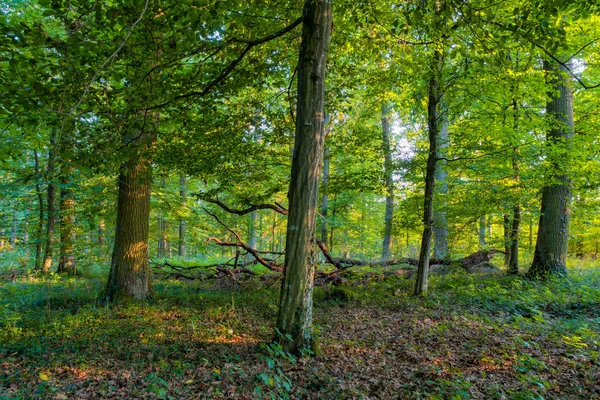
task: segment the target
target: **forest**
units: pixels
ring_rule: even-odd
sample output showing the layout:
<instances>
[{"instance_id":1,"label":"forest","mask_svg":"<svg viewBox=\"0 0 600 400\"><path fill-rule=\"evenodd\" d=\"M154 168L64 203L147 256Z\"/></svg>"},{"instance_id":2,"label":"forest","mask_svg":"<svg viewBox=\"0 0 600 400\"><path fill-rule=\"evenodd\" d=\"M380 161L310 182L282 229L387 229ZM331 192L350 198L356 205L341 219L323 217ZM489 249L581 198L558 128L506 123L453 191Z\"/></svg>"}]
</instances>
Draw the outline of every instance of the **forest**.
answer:
<instances>
[{"instance_id":1,"label":"forest","mask_svg":"<svg viewBox=\"0 0 600 400\"><path fill-rule=\"evenodd\" d=\"M593 0L252 0L5 0L0 3L0 255L0 399L97 399L120 398L195 399L600 399L600 138L600 4Z\"/></svg>"}]
</instances>

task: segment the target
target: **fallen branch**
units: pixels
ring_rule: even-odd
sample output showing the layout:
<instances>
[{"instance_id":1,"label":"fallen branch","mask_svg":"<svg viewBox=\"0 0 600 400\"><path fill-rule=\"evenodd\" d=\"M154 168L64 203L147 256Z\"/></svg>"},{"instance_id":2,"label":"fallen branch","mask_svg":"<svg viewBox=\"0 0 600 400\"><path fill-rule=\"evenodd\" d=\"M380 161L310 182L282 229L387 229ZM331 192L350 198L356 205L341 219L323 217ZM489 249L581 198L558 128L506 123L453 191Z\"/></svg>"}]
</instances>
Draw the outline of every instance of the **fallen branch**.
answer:
<instances>
[{"instance_id":1,"label":"fallen branch","mask_svg":"<svg viewBox=\"0 0 600 400\"><path fill-rule=\"evenodd\" d=\"M254 257L258 262L272 271L281 272L283 271L283 267L272 260L268 260L262 257L257 250L254 249L250 246L243 242L239 234L230 228L224 223L214 214L210 212L204 208L204 211L211 216L221 225L228 231L235 236L238 242L224 242L217 238L213 237L208 238L207 241L212 241L221 246L232 247L241 247Z\"/></svg>"}]
</instances>

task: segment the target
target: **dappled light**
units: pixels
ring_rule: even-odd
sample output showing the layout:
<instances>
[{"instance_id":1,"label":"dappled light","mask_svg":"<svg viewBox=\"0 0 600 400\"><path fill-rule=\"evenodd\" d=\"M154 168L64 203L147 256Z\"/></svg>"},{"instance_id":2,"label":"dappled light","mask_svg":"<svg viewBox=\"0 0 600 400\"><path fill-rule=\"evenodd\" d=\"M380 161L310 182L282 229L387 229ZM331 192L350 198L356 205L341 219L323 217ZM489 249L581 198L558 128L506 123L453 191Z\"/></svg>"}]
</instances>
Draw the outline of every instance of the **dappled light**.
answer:
<instances>
[{"instance_id":1,"label":"dappled light","mask_svg":"<svg viewBox=\"0 0 600 400\"><path fill-rule=\"evenodd\" d=\"M600 3L596 0L470 0L342 1L326 0L110 0L5 0L0 6L0 259L0 399L428 399L600 399L600 96Z\"/></svg>"}]
</instances>

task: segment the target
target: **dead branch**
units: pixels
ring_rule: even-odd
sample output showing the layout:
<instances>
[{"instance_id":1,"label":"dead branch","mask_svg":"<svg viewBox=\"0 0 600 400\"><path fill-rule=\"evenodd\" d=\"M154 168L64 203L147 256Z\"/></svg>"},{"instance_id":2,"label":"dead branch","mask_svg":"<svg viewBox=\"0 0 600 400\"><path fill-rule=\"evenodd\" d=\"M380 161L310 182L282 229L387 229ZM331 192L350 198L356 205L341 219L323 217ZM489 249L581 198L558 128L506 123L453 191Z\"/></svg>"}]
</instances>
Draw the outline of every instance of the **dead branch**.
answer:
<instances>
[{"instance_id":1,"label":"dead branch","mask_svg":"<svg viewBox=\"0 0 600 400\"><path fill-rule=\"evenodd\" d=\"M211 216L221 225L228 231L235 236L238 242L224 242L217 238L213 237L208 238L207 241L212 241L221 246L234 247L241 247L254 257L258 262L266 267L271 270L279 272L283 271L283 267L272 260L268 260L262 257L257 250L254 249L250 246L243 242L239 234L230 228L224 223L214 214L210 212L204 208L205 212Z\"/></svg>"},{"instance_id":2,"label":"dead branch","mask_svg":"<svg viewBox=\"0 0 600 400\"><path fill-rule=\"evenodd\" d=\"M214 204L218 206L227 212L233 214L240 215L244 215L260 209L270 209L283 215L288 215L288 210L281 206L279 203L275 202L275 204L257 204L241 210L231 208L219 200L217 199L211 199L206 197L201 194L195 195L200 199L209 203Z\"/></svg>"}]
</instances>

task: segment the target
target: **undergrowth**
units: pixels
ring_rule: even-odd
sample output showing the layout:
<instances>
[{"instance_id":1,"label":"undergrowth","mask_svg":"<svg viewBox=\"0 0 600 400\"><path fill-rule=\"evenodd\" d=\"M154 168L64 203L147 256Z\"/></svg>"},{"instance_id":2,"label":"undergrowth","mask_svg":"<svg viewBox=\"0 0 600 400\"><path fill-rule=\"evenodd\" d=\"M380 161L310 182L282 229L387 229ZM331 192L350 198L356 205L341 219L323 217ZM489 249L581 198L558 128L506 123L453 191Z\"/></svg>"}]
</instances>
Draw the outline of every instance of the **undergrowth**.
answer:
<instances>
[{"instance_id":1,"label":"undergrowth","mask_svg":"<svg viewBox=\"0 0 600 400\"><path fill-rule=\"evenodd\" d=\"M351 285L315 288L315 323L323 348L322 357L296 359L271 342L279 292L276 285L269 287L258 281L223 289L210 282L155 282L155 299L135 305L109 307L98 301L104 282L102 274L75 278L33 274L4 275L0 285L0 396L6 398L139 397L162 398L351 398L592 398L599 394L600 271L581 264L571 268L569 278L538 282L500 275L468 275L461 273L431 276L431 292L424 298L411 297L414 280L376 270L352 275Z\"/></svg>"}]
</instances>

